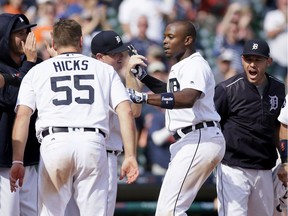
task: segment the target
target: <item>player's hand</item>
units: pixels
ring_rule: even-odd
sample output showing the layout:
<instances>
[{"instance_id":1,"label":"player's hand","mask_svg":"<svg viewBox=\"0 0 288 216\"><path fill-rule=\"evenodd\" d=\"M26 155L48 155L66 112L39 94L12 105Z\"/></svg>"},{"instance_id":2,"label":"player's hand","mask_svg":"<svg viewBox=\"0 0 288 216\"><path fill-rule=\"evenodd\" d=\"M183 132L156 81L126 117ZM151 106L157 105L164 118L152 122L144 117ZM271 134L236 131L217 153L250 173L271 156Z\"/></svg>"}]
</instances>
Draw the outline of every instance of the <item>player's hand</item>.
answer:
<instances>
[{"instance_id":1,"label":"player's hand","mask_svg":"<svg viewBox=\"0 0 288 216\"><path fill-rule=\"evenodd\" d=\"M137 74L138 72L136 68L139 67L147 67L147 64L143 61L147 61L146 57L145 57L141 55L132 55L129 60L128 63L127 67L129 72L134 76L139 79L141 80L141 78ZM134 72L136 73L133 73Z\"/></svg>"},{"instance_id":2,"label":"player's hand","mask_svg":"<svg viewBox=\"0 0 288 216\"><path fill-rule=\"evenodd\" d=\"M46 49L48 53L50 56L50 57L54 57L57 56L57 52L47 40L44 41L46 48Z\"/></svg>"},{"instance_id":3,"label":"player's hand","mask_svg":"<svg viewBox=\"0 0 288 216\"><path fill-rule=\"evenodd\" d=\"M25 173L25 169L23 165L21 164L13 164L10 170L10 188L11 192L16 192L16 191L18 187L22 187L23 183L23 181Z\"/></svg>"},{"instance_id":4,"label":"player's hand","mask_svg":"<svg viewBox=\"0 0 288 216\"><path fill-rule=\"evenodd\" d=\"M27 60L28 61L36 63L35 62L37 61L37 57L36 42L36 38L33 32L31 32L33 31L29 32L25 42L21 41L23 51L26 56Z\"/></svg>"},{"instance_id":5,"label":"player's hand","mask_svg":"<svg viewBox=\"0 0 288 216\"><path fill-rule=\"evenodd\" d=\"M124 161L123 161L121 169L120 178L118 179L122 180L126 175L127 180L126 182L127 184L131 184L131 183L135 182L139 175L139 170L137 161L135 157L133 156L129 156L131 157L125 157Z\"/></svg>"},{"instance_id":6,"label":"player's hand","mask_svg":"<svg viewBox=\"0 0 288 216\"><path fill-rule=\"evenodd\" d=\"M277 174L280 181L282 181L285 187L287 187L288 183L288 163L282 163L280 167Z\"/></svg>"},{"instance_id":7,"label":"player's hand","mask_svg":"<svg viewBox=\"0 0 288 216\"><path fill-rule=\"evenodd\" d=\"M148 98L148 94L147 93L143 93L135 91L134 89L128 88L127 91L129 95L130 99L133 103L140 104L147 103Z\"/></svg>"},{"instance_id":8,"label":"player's hand","mask_svg":"<svg viewBox=\"0 0 288 216\"><path fill-rule=\"evenodd\" d=\"M141 81L147 74L147 72L142 66L138 65L135 66L137 67L130 69L132 70L130 70L133 75L138 79Z\"/></svg>"}]
</instances>

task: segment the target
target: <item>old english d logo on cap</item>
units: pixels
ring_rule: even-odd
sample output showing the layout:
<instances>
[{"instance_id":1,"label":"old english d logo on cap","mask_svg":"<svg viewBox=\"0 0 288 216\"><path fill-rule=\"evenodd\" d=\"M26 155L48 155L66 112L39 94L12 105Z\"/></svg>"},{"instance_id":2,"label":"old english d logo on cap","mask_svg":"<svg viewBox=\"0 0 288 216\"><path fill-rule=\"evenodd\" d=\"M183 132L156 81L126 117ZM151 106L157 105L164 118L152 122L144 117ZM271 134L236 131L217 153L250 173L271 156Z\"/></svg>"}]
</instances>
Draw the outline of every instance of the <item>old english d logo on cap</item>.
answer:
<instances>
[{"instance_id":1,"label":"old english d logo on cap","mask_svg":"<svg viewBox=\"0 0 288 216\"><path fill-rule=\"evenodd\" d=\"M261 57L269 58L270 56L270 49L266 41L265 41L261 39L252 39L254 40L249 40L245 43L243 51L243 55L254 55L263 56Z\"/></svg>"}]
</instances>

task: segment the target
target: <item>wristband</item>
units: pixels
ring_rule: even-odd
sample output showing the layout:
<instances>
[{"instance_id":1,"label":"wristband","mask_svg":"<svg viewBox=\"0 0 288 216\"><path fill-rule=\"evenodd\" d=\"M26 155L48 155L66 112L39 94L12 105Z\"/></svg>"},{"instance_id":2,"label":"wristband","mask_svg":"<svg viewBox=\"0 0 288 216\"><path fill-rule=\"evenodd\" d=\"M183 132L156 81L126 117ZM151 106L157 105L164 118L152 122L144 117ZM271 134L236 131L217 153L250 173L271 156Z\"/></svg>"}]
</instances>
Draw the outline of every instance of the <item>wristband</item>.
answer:
<instances>
[{"instance_id":1,"label":"wristband","mask_svg":"<svg viewBox=\"0 0 288 216\"><path fill-rule=\"evenodd\" d=\"M174 94L170 92L166 93L162 93L161 96L161 108L169 109L173 109L175 102Z\"/></svg>"},{"instance_id":2,"label":"wristband","mask_svg":"<svg viewBox=\"0 0 288 216\"><path fill-rule=\"evenodd\" d=\"M148 98L148 94L147 93L143 93L143 102L147 104Z\"/></svg>"},{"instance_id":3,"label":"wristband","mask_svg":"<svg viewBox=\"0 0 288 216\"><path fill-rule=\"evenodd\" d=\"M283 163L287 163L288 161L288 156L287 152L288 150L287 146L288 140L282 139L281 141L280 139L279 148L279 152L282 164Z\"/></svg>"},{"instance_id":4,"label":"wristband","mask_svg":"<svg viewBox=\"0 0 288 216\"><path fill-rule=\"evenodd\" d=\"M11 163L13 164L20 164L24 165L23 161L20 161L16 160Z\"/></svg>"}]
</instances>

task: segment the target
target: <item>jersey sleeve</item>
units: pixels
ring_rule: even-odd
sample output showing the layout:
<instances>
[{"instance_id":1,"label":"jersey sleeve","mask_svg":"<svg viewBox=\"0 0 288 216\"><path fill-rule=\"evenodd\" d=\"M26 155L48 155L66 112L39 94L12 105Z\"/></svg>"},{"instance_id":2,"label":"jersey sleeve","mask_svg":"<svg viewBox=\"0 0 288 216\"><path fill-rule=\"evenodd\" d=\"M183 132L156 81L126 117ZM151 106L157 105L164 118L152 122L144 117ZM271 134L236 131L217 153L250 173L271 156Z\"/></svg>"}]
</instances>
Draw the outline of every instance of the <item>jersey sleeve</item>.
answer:
<instances>
[{"instance_id":1,"label":"jersey sleeve","mask_svg":"<svg viewBox=\"0 0 288 216\"><path fill-rule=\"evenodd\" d=\"M129 100L127 91L118 74L114 71L112 75L112 81L110 95L111 93L110 99L111 97L110 105L115 111L116 106L120 103L126 100Z\"/></svg>"},{"instance_id":2,"label":"jersey sleeve","mask_svg":"<svg viewBox=\"0 0 288 216\"><path fill-rule=\"evenodd\" d=\"M208 82L207 79L207 73L209 68L207 68L202 64L198 64L200 63L190 61L189 64L184 64L182 67L181 78L182 82L181 87L183 89L187 88L191 88L202 92L202 93L206 94L206 87Z\"/></svg>"},{"instance_id":3,"label":"jersey sleeve","mask_svg":"<svg viewBox=\"0 0 288 216\"><path fill-rule=\"evenodd\" d=\"M215 91L214 100L216 110L221 117L221 124L222 126L225 121L226 117L228 117L229 110L227 100L227 93L224 86L220 84L219 84L215 87Z\"/></svg>"},{"instance_id":4,"label":"jersey sleeve","mask_svg":"<svg viewBox=\"0 0 288 216\"><path fill-rule=\"evenodd\" d=\"M16 109L18 105L24 105L30 107L33 111L34 112L36 108L36 102L35 100L36 98L32 83L32 75L34 72L34 70L32 68L23 79L21 83L19 91L17 100L16 107Z\"/></svg>"}]
</instances>

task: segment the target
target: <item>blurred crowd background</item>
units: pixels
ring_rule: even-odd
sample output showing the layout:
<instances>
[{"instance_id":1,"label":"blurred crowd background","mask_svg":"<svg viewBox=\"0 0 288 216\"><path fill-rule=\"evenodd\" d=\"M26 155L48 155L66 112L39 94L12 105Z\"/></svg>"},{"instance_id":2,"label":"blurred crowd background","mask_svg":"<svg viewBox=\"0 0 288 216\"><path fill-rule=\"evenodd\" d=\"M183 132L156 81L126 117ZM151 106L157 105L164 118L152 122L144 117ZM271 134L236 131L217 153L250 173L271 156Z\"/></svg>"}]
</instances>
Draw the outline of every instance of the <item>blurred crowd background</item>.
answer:
<instances>
[{"instance_id":1,"label":"blurred crowd background","mask_svg":"<svg viewBox=\"0 0 288 216\"><path fill-rule=\"evenodd\" d=\"M167 23L179 19L189 19L194 23L198 31L197 40L197 49L209 63L215 75L216 84L242 71L241 60L242 47L246 40L253 38L261 38L267 40L270 46L272 57L274 61L273 65L269 68L269 72L287 84L288 43L287 28L288 14L287 10L288 0L166 0L32 0L0 0L0 13L24 13L29 19L31 23L37 23L37 27L32 28L36 36L39 55L44 59L49 58L45 45L45 41L50 42L50 33L54 22L60 18L71 18L76 20L82 25L84 40L83 54L91 56L90 43L93 36L102 30L114 30L120 35L126 43L132 43L137 49L138 53L147 57L148 73L165 81L173 61L165 58L162 48L163 31ZM174 142L173 138L164 127L164 114L163 110L155 107L144 105L141 117L136 119L139 137L138 148L138 159L141 166L141 172L145 173L149 172L155 175L164 175L169 162L169 145ZM125 67L119 73L122 78L125 71ZM143 91L149 91L144 87Z\"/></svg>"}]
</instances>

